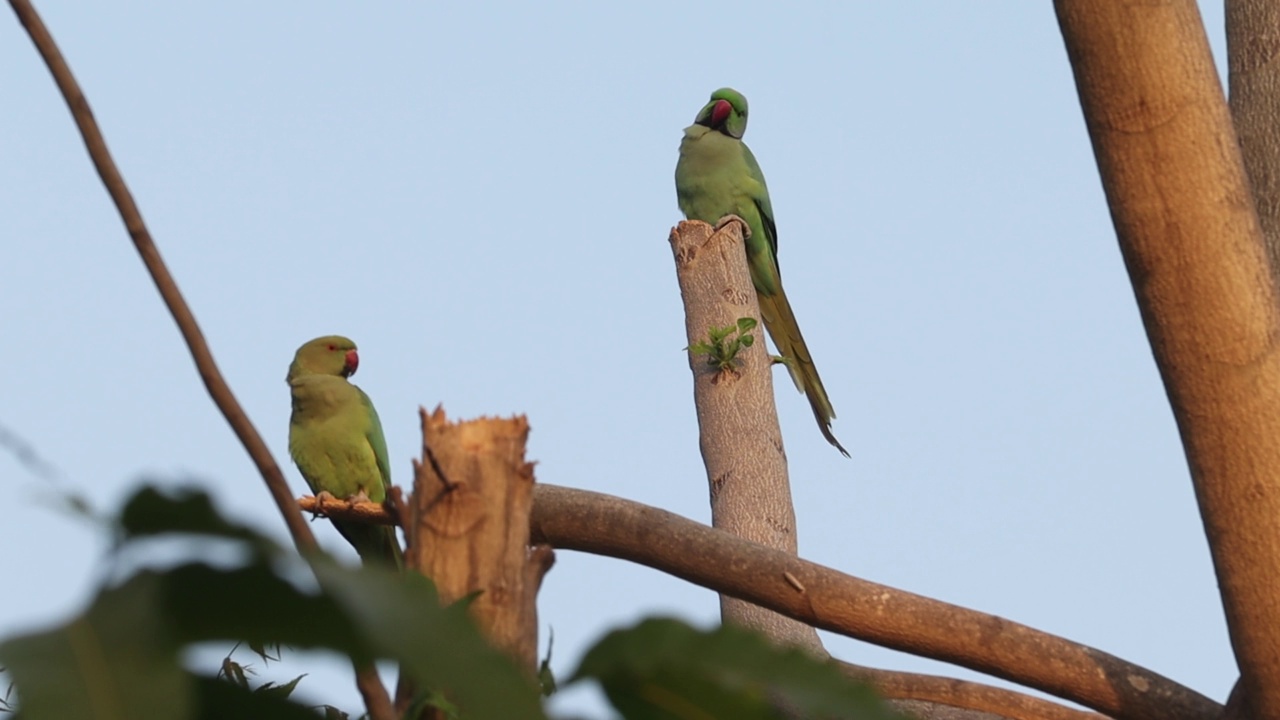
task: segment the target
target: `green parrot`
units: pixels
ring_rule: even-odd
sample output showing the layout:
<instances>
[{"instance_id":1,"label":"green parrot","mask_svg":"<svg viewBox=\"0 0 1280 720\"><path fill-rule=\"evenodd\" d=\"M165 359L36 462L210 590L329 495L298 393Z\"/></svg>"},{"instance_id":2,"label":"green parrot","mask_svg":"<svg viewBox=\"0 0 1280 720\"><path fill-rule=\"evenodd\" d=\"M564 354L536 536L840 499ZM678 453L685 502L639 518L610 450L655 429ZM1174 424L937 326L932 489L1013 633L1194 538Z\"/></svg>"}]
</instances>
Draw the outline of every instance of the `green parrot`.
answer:
<instances>
[{"instance_id":1,"label":"green parrot","mask_svg":"<svg viewBox=\"0 0 1280 720\"><path fill-rule=\"evenodd\" d=\"M835 414L783 289L777 259L777 233L764 176L753 154L742 140L748 121L748 106L745 97L731 88L722 88L712 93L710 100L699 112L693 124L684 130L675 175L678 204L686 218L719 225L726 216L734 215L743 220L749 232L746 241L747 258L763 321L799 390L806 394L821 431L827 441L848 458L848 453L833 435L830 426Z\"/></svg>"},{"instance_id":2,"label":"green parrot","mask_svg":"<svg viewBox=\"0 0 1280 720\"><path fill-rule=\"evenodd\" d=\"M292 398L289 439L290 454L313 493L328 493L338 498L384 503L390 483L388 455L379 417L368 396L346 379L357 370L359 359L355 343L342 336L326 336L311 340L298 349L286 376ZM365 563L383 562L402 567L402 553L394 527L332 519L334 526L355 549Z\"/></svg>"}]
</instances>

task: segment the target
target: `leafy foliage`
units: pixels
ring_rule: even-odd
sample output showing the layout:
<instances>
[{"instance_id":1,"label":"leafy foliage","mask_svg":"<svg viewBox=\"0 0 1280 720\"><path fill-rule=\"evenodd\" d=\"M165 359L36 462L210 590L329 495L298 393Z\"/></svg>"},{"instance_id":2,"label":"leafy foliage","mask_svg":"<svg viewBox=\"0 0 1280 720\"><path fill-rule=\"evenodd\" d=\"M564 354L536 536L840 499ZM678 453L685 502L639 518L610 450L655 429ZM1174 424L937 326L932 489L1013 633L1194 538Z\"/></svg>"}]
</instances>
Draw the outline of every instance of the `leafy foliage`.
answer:
<instances>
[{"instance_id":1,"label":"leafy foliage","mask_svg":"<svg viewBox=\"0 0 1280 720\"><path fill-rule=\"evenodd\" d=\"M771 720L784 717L839 718L846 720L897 720L901 717L885 708L869 687L848 680L833 663L821 661L797 649L779 651L754 632L730 626L703 632L674 619L647 619L632 628L612 632L588 652L570 682L591 678L599 681L612 703L629 720L687 720L697 718L733 718L737 720Z\"/></svg>"},{"instance_id":2,"label":"leafy foliage","mask_svg":"<svg viewBox=\"0 0 1280 720\"><path fill-rule=\"evenodd\" d=\"M165 570L145 569L102 587L86 609L63 625L0 642L0 662L12 679L21 707L11 707L6 693L0 711L17 711L23 720L78 718L170 720L248 718L347 720L348 714L331 706L307 707L291 697L305 674L285 683L251 684L252 670L227 656L212 676L189 671L179 661L187 647L207 642L242 642L265 662L277 659L281 645L332 650L361 665L378 660L394 660L423 692L415 709L437 707L444 717L471 720L538 720L545 718L534 681L486 643L467 617L464 602L442 609L432 584L420 575L377 568L342 568L321 554L306 563L255 530L221 516L208 496L192 489L169 493L146 487L132 497L114 521L114 555L145 539L178 536L239 545L242 561L221 567L192 559ZM789 717L888 720L893 718L867 688L845 679L835 667L797 651L778 651L753 632L735 628L700 631L674 620L657 619L611 633L590 650L569 682L597 681L626 720L729 718L744 720ZM543 692L553 691L549 648L539 670Z\"/></svg>"},{"instance_id":3,"label":"leafy foliage","mask_svg":"<svg viewBox=\"0 0 1280 720\"><path fill-rule=\"evenodd\" d=\"M301 562L260 533L221 517L206 494L192 490L169 495L147 487L133 496L119 515L117 553L139 539L178 533L238 543L246 550L244 563L228 568L192 561L163 571L141 570L116 585L103 587L86 610L60 627L0 643L0 663L6 665L17 688L24 720L146 717L154 720L233 717L316 718L313 711L288 699L294 683L254 691L244 683L192 674L178 661L185 647L208 641L244 641L256 647L278 644L337 651L362 664L378 659L394 659L423 687L438 688L467 709L468 717L500 720L544 717L533 684L482 639L460 608L441 608L432 584L420 575L401 576L379 568L344 568L322 556L311 559L310 568L315 588L297 587Z\"/></svg>"},{"instance_id":4,"label":"leafy foliage","mask_svg":"<svg viewBox=\"0 0 1280 720\"><path fill-rule=\"evenodd\" d=\"M718 328L711 328L708 333L708 340L696 342L685 348L696 355L706 355L708 364L722 372L733 370L740 362L737 358L739 351L754 344L755 338L751 332L757 325L755 318L743 317L738 319L735 325Z\"/></svg>"}]
</instances>

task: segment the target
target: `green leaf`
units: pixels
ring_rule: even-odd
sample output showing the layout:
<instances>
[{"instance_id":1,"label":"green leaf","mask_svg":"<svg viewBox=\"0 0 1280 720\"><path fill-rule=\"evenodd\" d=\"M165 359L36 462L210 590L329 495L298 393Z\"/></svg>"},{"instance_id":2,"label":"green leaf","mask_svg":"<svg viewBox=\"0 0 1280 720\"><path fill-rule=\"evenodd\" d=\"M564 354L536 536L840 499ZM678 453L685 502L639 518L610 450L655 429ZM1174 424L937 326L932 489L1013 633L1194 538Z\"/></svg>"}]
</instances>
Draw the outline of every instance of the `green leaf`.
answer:
<instances>
[{"instance_id":1,"label":"green leaf","mask_svg":"<svg viewBox=\"0 0 1280 720\"><path fill-rule=\"evenodd\" d=\"M280 685L270 682L264 684L253 691L255 694L272 695L282 699L287 699L292 693L298 684L306 674L302 674L287 683Z\"/></svg>"},{"instance_id":2,"label":"green leaf","mask_svg":"<svg viewBox=\"0 0 1280 720\"><path fill-rule=\"evenodd\" d=\"M175 533L201 535L248 542L255 550L264 554L278 553L280 549L278 545L261 533L245 525L227 520L217 511L209 494L194 488L182 488L162 490L149 486L144 486L128 499L119 516L120 539L122 543L148 537Z\"/></svg>"},{"instance_id":3,"label":"green leaf","mask_svg":"<svg viewBox=\"0 0 1280 720\"><path fill-rule=\"evenodd\" d=\"M554 631L550 629L548 638L547 653L540 663L537 676L542 695L546 697L550 696L555 693L557 689L555 677L551 667L552 654L554 643Z\"/></svg>"},{"instance_id":4,"label":"green leaf","mask_svg":"<svg viewBox=\"0 0 1280 720\"><path fill-rule=\"evenodd\" d=\"M315 566L322 588L342 609L353 629L381 650L380 656L399 660L418 686L441 692L460 707L468 720L520 720L545 718L534 684L505 656L489 646L468 618L461 603L442 608L431 582L413 571L401 575L377 567L354 570L326 562Z\"/></svg>"},{"instance_id":5,"label":"green leaf","mask_svg":"<svg viewBox=\"0 0 1280 720\"><path fill-rule=\"evenodd\" d=\"M270 652L270 648L265 644L251 641L248 645L249 649L263 661L265 665L272 661L280 661L281 657L281 645L278 643L271 644L274 648L275 656L273 657Z\"/></svg>"},{"instance_id":6,"label":"green leaf","mask_svg":"<svg viewBox=\"0 0 1280 720\"><path fill-rule=\"evenodd\" d=\"M757 321L751 317L742 317L737 320L737 327L740 333L744 333L754 329L757 325Z\"/></svg>"},{"instance_id":7,"label":"green leaf","mask_svg":"<svg viewBox=\"0 0 1280 720\"><path fill-rule=\"evenodd\" d=\"M259 644L281 643L301 648L323 648L335 650L361 661L371 661L376 653L351 625L350 619L333 599L321 593L305 592L278 575L275 569L263 562L228 570L201 563L190 563L165 572L161 575L164 592L163 612L173 627L174 636L184 644L218 640L238 640Z\"/></svg>"},{"instance_id":8,"label":"green leaf","mask_svg":"<svg viewBox=\"0 0 1280 720\"><path fill-rule=\"evenodd\" d=\"M18 692L23 716L27 720L61 720L66 718L184 720L192 715L196 705L192 678L180 667L177 654L178 646L163 617L163 579L153 573L140 573L116 588L103 590L88 611L60 628L13 638L0 645L0 661L9 668Z\"/></svg>"},{"instance_id":9,"label":"green leaf","mask_svg":"<svg viewBox=\"0 0 1280 720\"><path fill-rule=\"evenodd\" d=\"M184 647L208 641L246 642L256 650L279 644L337 651L362 664L378 659L396 660L421 686L440 691L463 708L468 720L540 720L544 718L533 682L481 637L461 604L442 609L431 582L414 573L403 575L380 568L346 568L321 555L306 564L296 557L276 553L274 544L252 529L224 519L202 492L163 493L147 488L134 495L120 514L120 535L126 543L133 538L201 535L241 541L256 549L240 567L218 567L194 561L161 571L143 570L116 586L102 589L87 610L60 627L0 643L0 665L7 665L20 698L23 720L62 720L66 718L176 720L194 717L316 717L291 714L298 707L283 697L298 681L260 693L249 690L246 670L228 657L223 669L230 681L190 675L179 662ZM247 697L276 703L260 713Z\"/></svg>"},{"instance_id":10,"label":"green leaf","mask_svg":"<svg viewBox=\"0 0 1280 720\"><path fill-rule=\"evenodd\" d=\"M833 663L820 661L796 649L781 650L770 645L762 636L744 629L728 626L704 632L672 619L648 619L630 629L613 631L589 651L569 682L597 679L616 709L628 720L687 720L691 718L733 718L737 720L773 720L781 716L851 720L895 720L900 717L888 710L867 686L848 680Z\"/></svg>"},{"instance_id":11,"label":"green leaf","mask_svg":"<svg viewBox=\"0 0 1280 720\"><path fill-rule=\"evenodd\" d=\"M317 715L310 708L287 700L287 693L280 694L281 686L273 687L270 692L251 691L233 684L208 678L193 678L193 683L197 691L199 714L194 716L200 720L225 720L229 718L269 718L273 720L317 720ZM290 689L297 680L289 684Z\"/></svg>"},{"instance_id":12,"label":"green leaf","mask_svg":"<svg viewBox=\"0 0 1280 720\"><path fill-rule=\"evenodd\" d=\"M240 664L234 661L228 656L222 662L221 669L218 677L246 689L249 688L249 684L245 668Z\"/></svg>"}]
</instances>

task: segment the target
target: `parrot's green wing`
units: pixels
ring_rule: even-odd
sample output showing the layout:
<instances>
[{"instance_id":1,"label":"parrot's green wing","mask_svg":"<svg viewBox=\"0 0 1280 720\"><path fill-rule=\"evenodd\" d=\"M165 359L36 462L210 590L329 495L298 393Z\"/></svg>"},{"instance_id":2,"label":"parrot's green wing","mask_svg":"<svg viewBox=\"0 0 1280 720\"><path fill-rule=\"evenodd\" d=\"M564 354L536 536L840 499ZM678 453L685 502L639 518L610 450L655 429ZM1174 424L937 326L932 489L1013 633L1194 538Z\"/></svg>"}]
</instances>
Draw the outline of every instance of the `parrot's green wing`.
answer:
<instances>
[{"instance_id":1,"label":"parrot's green wing","mask_svg":"<svg viewBox=\"0 0 1280 720\"><path fill-rule=\"evenodd\" d=\"M747 104L745 98L731 89L716 90L700 112L694 124L685 130L675 174L678 203L686 218L714 224L727 215L737 215L745 221L750 232L746 245L749 266L764 323L798 388L806 394L822 434L834 446L847 457L847 453L832 433L830 426L835 414L783 289L777 261L777 231L764 175L751 151L741 140L747 121Z\"/></svg>"},{"instance_id":2,"label":"parrot's green wing","mask_svg":"<svg viewBox=\"0 0 1280 720\"><path fill-rule=\"evenodd\" d=\"M373 450L378 468L383 480L384 490L383 496L385 500L385 491L391 489L389 459L382 427L379 416L368 395L357 387L363 405L368 415L369 420L366 435L367 440Z\"/></svg>"},{"instance_id":3,"label":"parrot's green wing","mask_svg":"<svg viewBox=\"0 0 1280 720\"><path fill-rule=\"evenodd\" d=\"M754 155L746 144L742 143L743 154L750 176L758 185L758 192L754 192L751 197L761 218L762 229L774 262L774 274L778 275L777 264L777 255L778 251L777 232L766 182L762 171Z\"/></svg>"}]
</instances>

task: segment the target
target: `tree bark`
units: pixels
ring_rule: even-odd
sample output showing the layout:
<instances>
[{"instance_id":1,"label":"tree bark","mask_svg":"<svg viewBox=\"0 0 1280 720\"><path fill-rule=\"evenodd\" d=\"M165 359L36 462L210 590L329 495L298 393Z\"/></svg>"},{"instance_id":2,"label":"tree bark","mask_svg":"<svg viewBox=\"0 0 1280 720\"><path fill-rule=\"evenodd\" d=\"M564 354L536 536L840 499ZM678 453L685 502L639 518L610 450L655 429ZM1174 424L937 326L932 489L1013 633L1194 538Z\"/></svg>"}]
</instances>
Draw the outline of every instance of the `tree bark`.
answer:
<instances>
[{"instance_id":1,"label":"tree bark","mask_svg":"<svg viewBox=\"0 0 1280 720\"><path fill-rule=\"evenodd\" d=\"M739 351L733 368L725 370L710 365L706 356L690 351L688 358L694 381L694 397L700 432L700 445L709 485L713 526L770 548L797 555L796 524L785 457L772 388L772 360L767 354L756 296L747 265L741 223L730 222L718 232L704 222L685 221L669 234L685 311L689 346L707 341L711 328L732 326L742 317L756 320L755 343ZM757 629L780 645L799 646L824 657L826 653L814 628L731 596L720 594L722 620Z\"/></svg>"},{"instance_id":2,"label":"tree bark","mask_svg":"<svg viewBox=\"0 0 1280 720\"><path fill-rule=\"evenodd\" d=\"M533 465L524 459L529 426L523 415L509 419L482 419L450 423L439 406L432 414L420 409L423 438L422 461L414 460L415 477L412 497L401 517L407 521L405 563L433 580L443 605L469 599L468 611L490 643L509 655L533 677L537 671L537 627L536 596L544 576L554 560L551 549L544 545L531 547L529 537L534 478ZM402 677L396 700L401 713L414 695L414 688ZM444 715L429 709L423 718L438 718Z\"/></svg>"},{"instance_id":3,"label":"tree bark","mask_svg":"<svg viewBox=\"0 0 1280 720\"><path fill-rule=\"evenodd\" d=\"M1223 599L1231 639L1245 691L1258 718L1280 719L1280 595L1274 591L1280 572L1280 359L1274 349L1280 330L1275 291L1239 148L1196 6L1192 0L1121 4L1110 0L1056 0L1055 5L1117 234L1150 342L1181 435Z\"/></svg>"},{"instance_id":4,"label":"tree bark","mask_svg":"<svg viewBox=\"0 0 1280 720\"><path fill-rule=\"evenodd\" d=\"M1161 675L1095 649L1001 618L859 579L796 557L784 551L763 547L662 510L603 494L542 484L535 491L533 537L558 547L631 560L720 592L767 606L813 626L885 647L970 668L1060 697L1123 720L1217 720L1223 706ZM946 705L935 705L927 717L972 718ZM1024 717L1013 703L1003 702L999 712L1010 717ZM979 707L990 701L969 693L964 707ZM937 698L937 687L925 691ZM959 694L949 700L961 705Z\"/></svg>"},{"instance_id":5,"label":"tree bark","mask_svg":"<svg viewBox=\"0 0 1280 720\"><path fill-rule=\"evenodd\" d=\"M469 606L471 615L494 646L506 652L532 674L537 667L537 632L536 595L550 562L549 549L532 551L528 537L534 480L533 465L524 459L529 426L523 415L509 419L486 418L450 423L441 407L430 414L422 409L423 459L414 463L415 477L411 511L413 533L406 563L433 580L445 605L475 595Z\"/></svg>"},{"instance_id":6,"label":"tree bark","mask_svg":"<svg viewBox=\"0 0 1280 720\"><path fill-rule=\"evenodd\" d=\"M1272 0L1227 0L1225 4L1230 107L1273 273L1280 267L1280 5Z\"/></svg>"}]
</instances>

